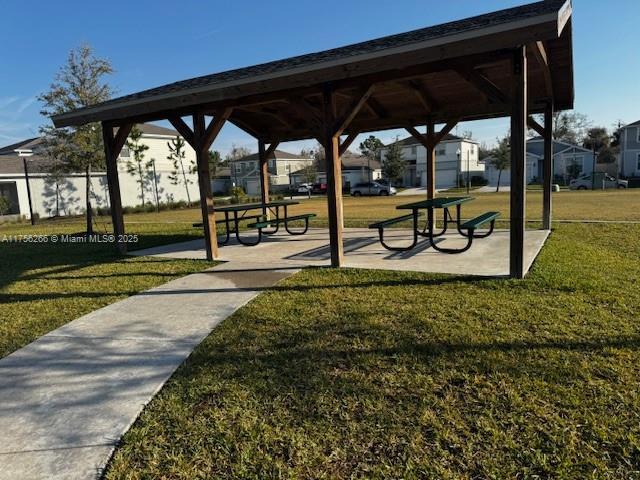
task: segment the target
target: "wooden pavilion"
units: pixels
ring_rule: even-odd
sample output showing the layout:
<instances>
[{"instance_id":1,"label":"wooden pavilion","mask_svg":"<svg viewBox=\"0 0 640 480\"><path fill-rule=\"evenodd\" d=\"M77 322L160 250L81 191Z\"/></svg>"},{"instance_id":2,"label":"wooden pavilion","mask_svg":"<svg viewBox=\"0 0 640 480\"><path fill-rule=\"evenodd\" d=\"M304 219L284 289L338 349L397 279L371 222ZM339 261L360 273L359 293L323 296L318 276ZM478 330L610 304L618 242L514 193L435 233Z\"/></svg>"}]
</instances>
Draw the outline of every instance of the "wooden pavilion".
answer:
<instances>
[{"instance_id":1,"label":"wooden pavilion","mask_svg":"<svg viewBox=\"0 0 640 480\"><path fill-rule=\"evenodd\" d=\"M510 276L522 279L525 273L524 264L526 133L529 126L546 139L543 181L543 229L551 229L552 151L552 112L573 108L572 11L571 0L548 0L343 47L186 80L139 92L53 117L55 127L77 126L92 122L102 122L114 234L125 233L116 161L133 124L167 119L196 151L207 258L218 257L215 217L208 165L208 151L226 121L232 123L258 140L263 202L269 199L267 160L281 142L316 138L325 148L327 165L329 228L332 266L343 265L343 211L340 157L360 133L382 130L404 128L427 148L427 195L432 199L435 193L435 148L439 141L461 121L511 116ZM529 115L544 114L542 125ZM426 135L419 133L417 127L426 125ZM119 243L118 248L124 252L127 244Z\"/></svg>"}]
</instances>

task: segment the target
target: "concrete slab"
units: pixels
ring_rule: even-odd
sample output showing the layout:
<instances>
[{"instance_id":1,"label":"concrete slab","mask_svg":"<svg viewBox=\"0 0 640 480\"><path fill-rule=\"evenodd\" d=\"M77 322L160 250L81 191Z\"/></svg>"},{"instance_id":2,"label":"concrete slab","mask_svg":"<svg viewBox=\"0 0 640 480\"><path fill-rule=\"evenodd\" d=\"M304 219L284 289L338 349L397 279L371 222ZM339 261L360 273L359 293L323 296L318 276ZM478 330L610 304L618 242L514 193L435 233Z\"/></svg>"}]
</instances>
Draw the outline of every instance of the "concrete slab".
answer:
<instances>
[{"instance_id":1,"label":"concrete slab","mask_svg":"<svg viewBox=\"0 0 640 480\"><path fill-rule=\"evenodd\" d=\"M217 324L262 291L296 271L267 269L256 271L237 271L226 264L202 273L186 276L86 315L42 337L31 344L0 360L0 479L90 479L98 477L109 458L115 445L146 404L190 353Z\"/></svg>"},{"instance_id":2,"label":"concrete slab","mask_svg":"<svg viewBox=\"0 0 640 480\"><path fill-rule=\"evenodd\" d=\"M488 239L475 239L471 248L465 253L453 255L439 253L432 248L426 239L421 239L416 247L408 252L390 252L379 244L377 231L360 228L347 228L344 233L345 266L357 268L378 269L485 276L505 276L509 274L509 230L496 230ZM310 229L305 236L293 237L284 233L268 236L258 246L246 247L234 242L220 249L221 259L234 267L263 265L286 267L329 266L330 257L328 229ZM131 254L179 258L205 258L203 240L196 240L188 242L139 251ZM528 230L525 234L525 259L527 272L550 234L546 230ZM389 244L401 246L409 244L412 238L410 230L400 229L389 229L385 236ZM466 240L455 232L439 239L443 244L454 248L465 244Z\"/></svg>"}]
</instances>

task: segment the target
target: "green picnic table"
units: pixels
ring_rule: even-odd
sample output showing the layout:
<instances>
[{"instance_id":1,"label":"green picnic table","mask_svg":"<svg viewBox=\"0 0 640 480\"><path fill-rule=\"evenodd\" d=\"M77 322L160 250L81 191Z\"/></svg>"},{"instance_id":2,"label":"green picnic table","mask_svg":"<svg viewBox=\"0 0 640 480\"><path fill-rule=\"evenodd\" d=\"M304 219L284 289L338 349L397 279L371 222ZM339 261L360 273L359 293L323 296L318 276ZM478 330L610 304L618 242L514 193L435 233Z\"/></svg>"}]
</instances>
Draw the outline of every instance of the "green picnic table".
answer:
<instances>
[{"instance_id":1,"label":"green picnic table","mask_svg":"<svg viewBox=\"0 0 640 480\"><path fill-rule=\"evenodd\" d=\"M418 241L418 236L423 236L428 238L431 245L435 250L444 253L461 253L469 249L474 238L483 238L489 236L493 231L496 218L500 216L499 212L487 212L461 224L461 207L464 203L474 200L473 197L462 196L460 197L439 197L397 206L397 210L411 210L411 214L372 224L368 227L378 229L381 244L387 249L393 251L407 251L413 249ZM396 223L408 220L413 219L413 242L407 247L391 247L384 242L384 228ZM450 211L453 207L457 208L455 222L457 231L468 240L466 246L457 249L440 247L436 244L435 238L442 236L447 232L450 222L454 221ZM443 228L439 231L435 232L435 212L438 208L443 210ZM427 210L427 222L422 232L418 227L418 220L421 210ZM475 230L486 223L490 223L490 228L488 232L483 234L476 234Z\"/></svg>"}]
</instances>

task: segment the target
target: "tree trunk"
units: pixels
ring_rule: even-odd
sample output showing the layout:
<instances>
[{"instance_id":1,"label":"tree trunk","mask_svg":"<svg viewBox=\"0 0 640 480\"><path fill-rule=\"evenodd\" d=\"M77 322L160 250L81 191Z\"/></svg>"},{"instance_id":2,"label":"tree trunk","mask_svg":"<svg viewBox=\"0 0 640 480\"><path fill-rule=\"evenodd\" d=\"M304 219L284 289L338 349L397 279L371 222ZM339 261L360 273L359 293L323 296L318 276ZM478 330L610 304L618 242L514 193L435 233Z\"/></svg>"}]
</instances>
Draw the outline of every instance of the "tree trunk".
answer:
<instances>
[{"instance_id":1,"label":"tree trunk","mask_svg":"<svg viewBox=\"0 0 640 480\"><path fill-rule=\"evenodd\" d=\"M180 160L181 169L182 171L183 179L185 186L188 204L190 207L191 203L190 196L188 187L188 183L185 172L184 167L182 160Z\"/></svg>"},{"instance_id":2,"label":"tree trunk","mask_svg":"<svg viewBox=\"0 0 640 480\"><path fill-rule=\"evenodd\" d=\"M60 216L59 211L59 184L56 180L56 217L58 217Z\"/></svg>"},{"instance_id":3,"label":"tree trunk","mask_svg":"<svg viewBox=\"0 0 640 480\"><path fill-rule=\"evenodd\" d=\"M144 181L142 169L140 162L138 164L139 176L141 192L141 198L143 208L145 206L144 185Z\"/></svg>"},{"instance_id":4,"label":"tree trunk","mask_svg":"<svg viewBox=\"0 0 640 480\"><path fill-rule=\"evenodd\" d=\"M496 192L499 192L499 190L501 179L502 169L500 169L499 172L498 179L497 183Z\"/></svg>"},{"instance_id":5,"label":"tree trunk","mask_svg":"<svg viewBox=\"0 0 640 480\"><path fill-rule=\"evenodd\" d=\"M92 209L90 197L90 184L91 166L87 164L86 171L86 231L86 236L93 235Z\"/></svg>"}]
</instances>

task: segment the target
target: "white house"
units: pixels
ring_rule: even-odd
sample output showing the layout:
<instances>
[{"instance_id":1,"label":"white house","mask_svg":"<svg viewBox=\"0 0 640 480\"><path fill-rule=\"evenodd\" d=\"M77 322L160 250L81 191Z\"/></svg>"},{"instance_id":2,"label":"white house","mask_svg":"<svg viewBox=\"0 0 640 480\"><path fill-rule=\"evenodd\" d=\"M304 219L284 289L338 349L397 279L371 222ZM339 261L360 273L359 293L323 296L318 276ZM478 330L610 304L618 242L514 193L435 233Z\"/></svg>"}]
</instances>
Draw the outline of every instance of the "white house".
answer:
<instances>
[{"instance_id":1,"label":"white house","mask_svg":"<svg viewBox=\"0 0 640 480\"><path fill-rule=\"evenodd\" d=\"M469 170L469 177L478 176L484 176L485 165L479 162L479 150L477 142L449 134L436 146L436 188L449 188L456 185L456 178L465 178ZM426 155L426 148L411 136L397 142L403 147L403 157L407 164L402 184L407 187L414 186L426 186L427 182ZM381 150L381 158L384 159L390 144Z\"/></svg>"},{"instance_id":2,"label":"white house","mask_svg":"<svg viewBox=\"0 0 640 480\"><path fill-rule=\"evenodd\" d=\"M65 174L62 178L54 179L50 174L52 164L44 154L42 138L33 138L0 148L0 195L8 199L10 206L9 215L22 215L29 219L29 204L24 164L25 158L28 173L33 212L41 217L60 216L84 213L86 184L84 172ZM187 200L196 201L200 198L196 173L191 171L191 166L195 164L195 152L186 143L184 164L188 190L182 181L182 171L178 172L181 182L175 186L169 178L175 168L168 158L169 150L167 143L179 134L174 130L150 124L137 125L142 132L141 142L150 148L144 152L144 160L155 160L155 181L152 167L145 176L145 201L153 204L156 200L156 183L159 202ZM118 161L122 206L136 206L142 203L140 187L135 177L127 172L127 161L131 159L129 149L124 146ZM108 185L105 172L97 171L92 173L90 191L93 208L109 207ZM31 156L20 157L18 151Z\"/></svg>"},{"instance_id":3,"label":"white house","mask_svg":"<svg viewBox=\"0 0 640 480\"><path fill-rule=\"evenodd\" d=\"M594 157L593 151L561 141L553 140L553 158L554 182L561 183L568 183L570 179L583 174L589 174L593 173ZM543 172L544 148L544 139L540 137L535 137L527 140L527 152L526 179L527 183L536 183L541 181ZM491 186L496 186L499 171L491 165L490 158L481 160L485 165L485 177ZM510 168L502 171L500 185L510 186Z\"/></svg>"},{"instance_id":4,"label":"white house","mask_svg":"<svg viewBox=\"0 0 640 480\"><path fill-rule=\"evenodd\" d=\"M291 153L279 150L275 150L273 157L268 160L268 166L270 187L270 191L274 192L288 190L290 185L295 184L292 175L307 166L312 165L314 161L312 158ZM259 163L258 153L254 153L244 157L230 162L230 172L231 180L235 185L241 187L249 195L260 195Z\"/></svg>"},{"instance_id":5,"label":"white house","mask_svg":"<svg viewBox=\"0 0 640 480\"><path fill-rule=\"evenodd\" d=\"M622 176L636 177L640 177L640 120L629 124L621 129L620 142L620 172Z\"/></svg>"}]
</instances>

